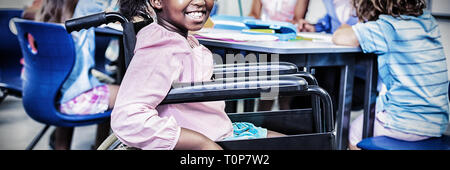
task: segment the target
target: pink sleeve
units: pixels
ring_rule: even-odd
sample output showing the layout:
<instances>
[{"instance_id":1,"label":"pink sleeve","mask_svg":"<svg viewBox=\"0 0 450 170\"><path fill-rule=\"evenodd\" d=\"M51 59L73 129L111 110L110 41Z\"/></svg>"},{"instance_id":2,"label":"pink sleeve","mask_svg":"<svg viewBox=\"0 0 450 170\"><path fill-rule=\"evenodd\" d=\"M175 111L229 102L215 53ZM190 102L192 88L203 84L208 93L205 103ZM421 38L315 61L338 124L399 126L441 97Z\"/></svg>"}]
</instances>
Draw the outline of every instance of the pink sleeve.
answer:
<instances>
[{"instance_id":1,"label":"pink sleeve","mask_svg":"<svg viewBox=\"0 0 450 170\"><path fill-rule=\"evenodd\" d=\"M186 43L178 37L167 35L160 30L152 30L146 29L150 31L141 31L138 36L135 54L130 64L120 87L111 117L111 126L116 136L124 143L130 146L143 149L160 150L170 150L174 148L178 140L181 130L173 116L167 117L160 117L156 108L166 96L170 89L173 82L178 80L182 70L181 57L185 57L190 53L185 49Z\"/></svg>"}]
</instances>

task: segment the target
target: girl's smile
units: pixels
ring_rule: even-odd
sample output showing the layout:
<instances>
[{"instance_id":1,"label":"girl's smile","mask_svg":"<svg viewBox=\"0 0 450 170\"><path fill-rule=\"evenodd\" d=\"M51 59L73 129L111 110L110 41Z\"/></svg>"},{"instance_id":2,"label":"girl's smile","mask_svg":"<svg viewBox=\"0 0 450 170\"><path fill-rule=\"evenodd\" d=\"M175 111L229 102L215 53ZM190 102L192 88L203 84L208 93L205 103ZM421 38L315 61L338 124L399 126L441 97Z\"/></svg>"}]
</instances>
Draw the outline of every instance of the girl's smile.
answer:
<instances>
[{"instance_id":1,"label":"girl's smile","mask_svg":"<svg viewBox=\"0 0 450 170\"><path fill-rule=\"evenodd\" d=\"M185 15L192 20L194 21L192 22L202 23L204 20L206 16L206 11L193 11L191 12L186 12L186 14Z\"/></svg>"},{"instance_id":2,"label":"girl's smile","mask_svg":"<svg viewBox=\"0 0 450 170\"><path fill-rule=\"evenodd\" d=\"M214 4L214 0L151 0L151 3L157 12L158 19L158 23L162 26L171 31L176 32L186 37L188 31L196 31L201 29L206 22L212 9Z\"/></svg>"}]
</instances>

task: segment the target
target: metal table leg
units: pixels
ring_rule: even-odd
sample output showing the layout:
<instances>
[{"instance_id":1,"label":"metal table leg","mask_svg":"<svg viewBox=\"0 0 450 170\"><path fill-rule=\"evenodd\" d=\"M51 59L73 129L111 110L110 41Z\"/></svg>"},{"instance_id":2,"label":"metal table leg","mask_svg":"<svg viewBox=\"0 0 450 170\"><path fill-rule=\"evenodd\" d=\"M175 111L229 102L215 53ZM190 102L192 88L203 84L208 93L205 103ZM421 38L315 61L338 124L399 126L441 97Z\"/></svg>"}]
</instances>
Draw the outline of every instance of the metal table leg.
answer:
<instances>
[{"instance_id":1,"label":"metal table leg","mask_svg":"<svg viewBox=\"0 0 450 170\"><path fill-rule=\"evenodd\" d=\"M378 75L377 64L377 57L373 55L368 55L363 57L367 59L365 59L364 62L366 65L366 79L365 84L364 105L364 122L362 138L366 138L374 136L373 135L373 127L375 118L375 114L371 114L371 104L374 103L373 99L375 99L376 94L374 90L376 90L377 86Z\"/></svg>"},{"instance_id":2,"label":"metal table leg","mask_svg":"<svg viewBox=\"0 0 450 170\"><path fill-rule=\"evenodd\" d=\"M339 93L338 107L338 111L336 115L337 119L337 123L336 132L337 132L336 141L337 146L335 147L339 150L343 150L347 149L348 145L348 140L349 128L351 112L352 98L352 94L354 79L354 68L353 63L352 65L348 65L341 67L341 74L340 85L341 85Z\"/></svg>"}]
</instances>

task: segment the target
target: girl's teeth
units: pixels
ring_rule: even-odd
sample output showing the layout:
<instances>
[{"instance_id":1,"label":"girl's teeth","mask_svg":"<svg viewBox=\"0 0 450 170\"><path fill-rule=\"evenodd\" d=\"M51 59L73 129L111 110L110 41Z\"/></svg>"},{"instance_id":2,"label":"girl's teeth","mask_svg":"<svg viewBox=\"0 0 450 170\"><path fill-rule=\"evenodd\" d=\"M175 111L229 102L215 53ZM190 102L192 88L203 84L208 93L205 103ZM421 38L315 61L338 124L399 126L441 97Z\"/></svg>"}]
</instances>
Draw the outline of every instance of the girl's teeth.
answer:
<instances>
[{"instance_id":1,"label":"girl's teeth","mask_svg":"<svg viewBox=\"0 0 450 170\"><path fill-rule=\"evenodd\" d=\"M190 17L198 19L198 18L202 17L203 13L201 12L190 12L192 13L188 13L188 14Z\"/></svg>"}]
</instances>

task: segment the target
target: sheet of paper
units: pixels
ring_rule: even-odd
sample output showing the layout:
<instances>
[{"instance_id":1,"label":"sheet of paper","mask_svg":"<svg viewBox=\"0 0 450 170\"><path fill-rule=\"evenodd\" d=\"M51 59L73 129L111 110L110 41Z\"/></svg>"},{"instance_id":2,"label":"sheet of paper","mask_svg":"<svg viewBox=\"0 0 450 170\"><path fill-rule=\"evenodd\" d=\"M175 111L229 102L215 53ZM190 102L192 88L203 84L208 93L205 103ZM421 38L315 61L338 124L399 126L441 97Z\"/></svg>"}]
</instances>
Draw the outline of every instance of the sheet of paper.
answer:
<instances>
[{"instance_id":1,"label":"sheet of paper","mask_svg":"<svg viewBox=\"0 0 450 170\"><path fill-rule=\"evenodd\" d=\"M232 32L233 33L221 32L197 32L194 34L198 36L196 37L213 39L222 40L241 41L274 41L278 40L278 37L277 36L269 35L262 35L248 34Z\"/></svg>"},{"instance_id":2,"label":"sheet of paper","mask_svg":"<svg viewBox=\"0 0 450 170\"><path fill-rule=\"evenodd\" d=\"M302 33L298 33L297 35L305 38L309 38L312 39L313 42L327 42L332 43L332 34L315 33L301 32Z\"/></svg>"},{"instance_id":3,"label":"sheet of paper","mask_svg":"<svg viewBox=\"0 0 450 170\"><path fill-rule=\"evenodd\" d=\"M227 25L241 27L245 27L247 26L243 23L238 21L234 21L220 20L211 20L215 23L213 24L222 25Z\"/></svg>"}]
</instances>

